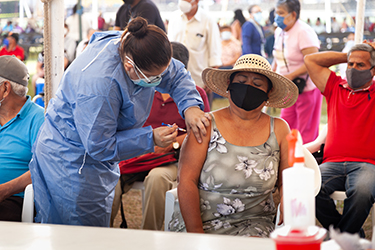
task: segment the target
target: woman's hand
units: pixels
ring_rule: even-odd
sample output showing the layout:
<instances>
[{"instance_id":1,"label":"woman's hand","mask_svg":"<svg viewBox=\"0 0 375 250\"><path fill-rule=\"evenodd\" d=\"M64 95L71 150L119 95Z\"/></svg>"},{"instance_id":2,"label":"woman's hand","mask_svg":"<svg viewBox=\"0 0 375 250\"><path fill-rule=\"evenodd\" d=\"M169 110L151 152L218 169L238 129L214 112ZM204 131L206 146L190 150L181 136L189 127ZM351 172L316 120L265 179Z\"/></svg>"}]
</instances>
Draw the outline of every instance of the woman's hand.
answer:
<instances>
[{"instance_id":1,"label":"woman's hand","mask_svg":"<svg viewBox=\"0 0 375 250\"><path fill-rule=\"evenodd\" d=\"M164 147L162 148L167 147L173 143L176 139L178 133L177 128L179 127L175 124L174 123L171 127L165 126L163 126L153 129L153 136L155 146Z\"/></svg>"},{"instance_id":2,"label":"woman's hand","mask_svg":"<svg viewBox=\"0 0 375 250\"><path fill-rule=\"evenodd\" d=\"M206 127L210 126L211 117L210 115L205 113L198 107L191 107L187 109L186 109L184 113L186 126L188 131L192 130L193 133L199 144L200 143L202 142L202 136L206 136L207 132Z\"/></svg>"}]
</instances>

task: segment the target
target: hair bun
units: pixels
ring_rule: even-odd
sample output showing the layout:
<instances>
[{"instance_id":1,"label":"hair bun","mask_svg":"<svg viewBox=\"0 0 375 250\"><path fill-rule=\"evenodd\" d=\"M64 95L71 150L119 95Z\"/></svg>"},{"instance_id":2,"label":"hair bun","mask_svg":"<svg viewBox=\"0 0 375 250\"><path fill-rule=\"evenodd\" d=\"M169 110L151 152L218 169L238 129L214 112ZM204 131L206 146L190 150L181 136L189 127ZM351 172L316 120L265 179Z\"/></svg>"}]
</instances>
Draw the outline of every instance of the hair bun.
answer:
<instances>
[{"instance_id":1,"label":"hair bun","mask_svg":"<svg viewBox=\"0 0 375 250\"><path fill-rule=\"evenodd\" d=\"M148 30L147 28L148 24L147 20L141 17L135 17L128 25L128 30L133 36L137 38L141 38L145 36L146 35Z\"/></svg>"}]
</instances>

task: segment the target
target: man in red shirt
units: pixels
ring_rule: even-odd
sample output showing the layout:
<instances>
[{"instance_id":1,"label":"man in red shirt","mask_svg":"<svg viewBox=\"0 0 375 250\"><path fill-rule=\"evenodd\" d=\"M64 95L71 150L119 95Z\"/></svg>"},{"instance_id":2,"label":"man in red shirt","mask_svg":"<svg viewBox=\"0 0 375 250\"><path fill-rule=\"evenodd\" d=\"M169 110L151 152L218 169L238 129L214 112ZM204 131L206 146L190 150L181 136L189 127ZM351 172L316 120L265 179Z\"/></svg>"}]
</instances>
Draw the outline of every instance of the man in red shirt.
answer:
<instances>
[{"instance_id":1,"label":"man in red shirt","mask_svg":"<svg viewBox=\"0 0 375 250\"><path fill-rule=\"evenodd\" d=\"M314 83L327 99L328 130L324 152L323 162L320 166L322 178L322 188L316 199L316 215L321 224L327 229L330 225L350 233L360 233L360 237L364 237L362 226L366 219L374 202L375 192L375 118L374 114L375 106L375 86L372 81L375 74L375 43L355 44L348 53L334 52L325 52L312 54L305 57L305 63L310 76ZM344 202L344 208L342 216L337 210L333 200L328 196L335 191L345 191L347 197ZM342 79L328 68L333 65L348 62L348 67L346 72L347 80Z\"/></svg>"},{"instance_id":2,"label":"man in red shirt","mask_svg":"<svg viewBox=\"0 0 375 250\"><path fill-rule=\"evenodd\" d=\"M7 37L8 45L3 47L0 51L0 56L9 55L13 55L15 56L22 61L24 60L24 49L18 45L19 35L20 34L10 32Z\"/></svg>"}]
</instances>

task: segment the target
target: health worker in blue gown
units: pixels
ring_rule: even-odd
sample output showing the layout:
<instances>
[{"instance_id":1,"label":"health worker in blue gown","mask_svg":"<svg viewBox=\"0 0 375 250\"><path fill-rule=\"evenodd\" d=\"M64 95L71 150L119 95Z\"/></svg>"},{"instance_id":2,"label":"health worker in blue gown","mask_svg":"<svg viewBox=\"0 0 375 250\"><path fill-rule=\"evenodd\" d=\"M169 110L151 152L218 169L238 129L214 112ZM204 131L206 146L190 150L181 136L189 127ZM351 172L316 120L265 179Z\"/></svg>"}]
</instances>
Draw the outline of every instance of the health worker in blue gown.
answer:
<instances>
[{"instance_id":1,"label":"health worker in blue gown","mask_svg":"<svg viewBox=\"0 0 375 250\"><path fill-rule=\"evenodd\" d=\"M156 128L142 127L150 112L155 90L170 94L175 101L182 117L184 117L188 128L192 130L198 141L206 134L206 128L209 124L209 119L203 112L203 102L183 64L171 58L171 45L164 31L153 25L148 25L145 19L139 17L132 20L124 32L111 32L95 33L86 49L69 67L63 76L56 94L56 98L51 99L46 113L46 117L33 148L33 158L29 165L35 193L36 222L59 224L95 226L109 226L114 190L119 178L119 169L116 162L154 151L154 145L165 147L173 142L177 135L177 126Z\"/></svg>"}]
</instances>

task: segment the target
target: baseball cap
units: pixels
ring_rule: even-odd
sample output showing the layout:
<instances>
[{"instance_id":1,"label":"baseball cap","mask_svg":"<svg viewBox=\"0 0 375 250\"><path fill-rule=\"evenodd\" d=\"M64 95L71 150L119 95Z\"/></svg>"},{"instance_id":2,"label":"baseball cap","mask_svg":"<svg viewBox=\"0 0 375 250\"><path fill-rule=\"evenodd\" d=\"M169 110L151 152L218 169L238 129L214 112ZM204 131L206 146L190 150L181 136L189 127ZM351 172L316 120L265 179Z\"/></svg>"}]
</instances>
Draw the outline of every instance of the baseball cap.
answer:
<instances>
[{"instance_id":1,"label":"baseball cap","mask_svg":"<svg viewBox=\"0 0 375 250\"><path fill-rule=\"evenodd\" d=\"M0 56L0 77L2 77L6 79L17 83L26 87L28 83L29 76L27 68L25 64L15 56Z\"/></svg>"}]
</instances>

